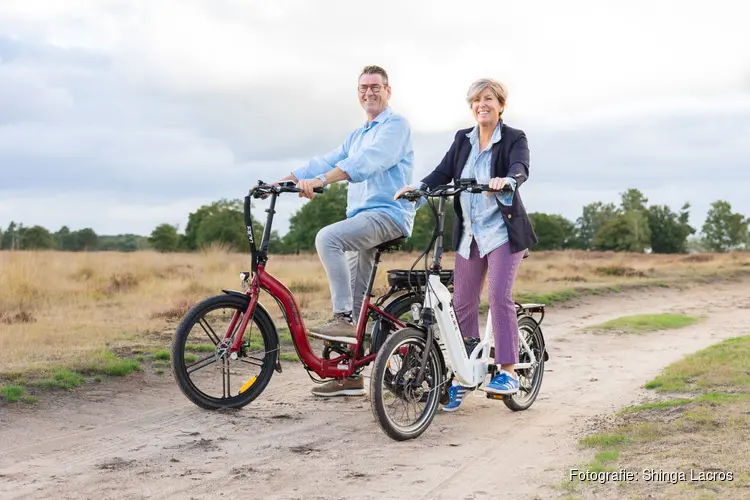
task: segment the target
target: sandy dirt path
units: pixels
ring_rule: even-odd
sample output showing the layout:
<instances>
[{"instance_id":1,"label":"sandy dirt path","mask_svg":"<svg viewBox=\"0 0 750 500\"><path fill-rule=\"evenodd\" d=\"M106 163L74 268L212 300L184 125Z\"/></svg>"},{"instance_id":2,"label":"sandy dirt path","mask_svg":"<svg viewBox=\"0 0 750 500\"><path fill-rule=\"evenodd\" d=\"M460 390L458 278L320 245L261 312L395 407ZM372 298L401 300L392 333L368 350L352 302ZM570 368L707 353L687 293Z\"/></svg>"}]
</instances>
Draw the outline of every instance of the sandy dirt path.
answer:
<instances>
[{"instance_id":1,"label":"sandy dirt path","mask_svg":"<svg viewBox=\"0 0 750 500\"><path fill-rule=\"evenodd\" d=\"M0 499L53 498L154 498L373 499L402 498L426 499L557 498L561 494L549 486L559 483L568 466L590 458L576 449L576 440L595 426L598 417L637 401L644 391L640 387L666 365L722 339L747 333L750 316L750 280L690 286L684 289L661 288L581 299L567 306L549 308L543 327L550 353L541 393L535 404L525 412L512 413L502 403L471 396L456 414L438 413L431 427L417 440L401 443L390 440L378 427L366 398L315 399L309 392L311 382L298 363L286 363L282 374L275 373L264 395L243 410L221 413L204 411L187 402L168 376L137 375L127 380L77 390L72 394L47 396L37 405L0 406ZM681 312L706 316L699 324L684 329L633 336L580 334L579 328L633 313Z\"/></svg>"}]
</instances>

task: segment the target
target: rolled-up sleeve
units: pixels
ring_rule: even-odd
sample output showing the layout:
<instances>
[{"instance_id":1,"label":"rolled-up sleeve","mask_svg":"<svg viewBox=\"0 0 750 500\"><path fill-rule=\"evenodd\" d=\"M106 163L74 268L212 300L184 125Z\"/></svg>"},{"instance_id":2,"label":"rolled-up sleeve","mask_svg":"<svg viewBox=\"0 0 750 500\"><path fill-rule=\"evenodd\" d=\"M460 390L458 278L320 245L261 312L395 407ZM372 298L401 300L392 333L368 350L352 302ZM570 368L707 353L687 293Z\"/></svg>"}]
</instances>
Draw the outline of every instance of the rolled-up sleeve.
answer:
<instances>
[{"instance_id":1,"label":"rolled-up sleeve","mask_svg":"<svg viewBox=\"0 0 750 500\"><path fill-rule=\"evenodd\" d=\"M380 125L372 142L352 155L338 162L337 166L348 175L352 182L361 182L396 165L404 153L405 146L410 138L411 132L408 121L401 116L393 115Z\"/></svg>"},{"instance_id":2,"label":"rolled-up sleeve","mask_svg":"<svg viewBox=\"0 0 750 500\"><path fill-rule=\"evenodd\" d=\"M292 174L299 180L306 179L310 179L322 174L326 173L331 170L340 162L346 158L348 145L350 138L348 138L345 143L325 155L314 157L304 165L292 171Z\"/></svg>"}]
</instances>

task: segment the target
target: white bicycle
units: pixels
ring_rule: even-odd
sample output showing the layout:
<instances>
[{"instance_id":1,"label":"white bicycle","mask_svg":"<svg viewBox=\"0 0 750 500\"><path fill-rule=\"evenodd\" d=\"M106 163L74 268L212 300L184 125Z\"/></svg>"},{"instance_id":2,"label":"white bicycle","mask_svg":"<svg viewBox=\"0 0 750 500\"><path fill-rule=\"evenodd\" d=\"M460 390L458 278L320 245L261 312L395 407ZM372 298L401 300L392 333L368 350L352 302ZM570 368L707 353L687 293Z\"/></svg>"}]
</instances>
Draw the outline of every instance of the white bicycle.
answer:
<instances>
[{"instance_id":1,"label":"white bicycle","mask_svg":"<svg viewBox=\"0 0 750 500\"><path fill-rule=\"evenodd\" d=\"M435 217L436 226L430 244L420 257L425 256L425 271L414 271L415 281L424 283L423 304L412 304L412 322L389 337L379 350L372 368L370 383L371 406L376 419L387 435L398 441L417 438L430 426L439 404L448 404L448 388L452 375L461 385L480 390L488 376L493 377L499 368L494 364L494 349L490 315L488 315L485 331L481 339L465 337L460 330L453 307L451 292L441 279L441 265L446 199L467 190L474 193L490 190L488 185L478 185L475 179L460 179L452 185L439 186L430 191L416 190L404 193L402 197L412 202L426 196ZM519 329L519 363L515 365L520 387L518 392L510 396L486 392L486 398L503 400L507 407L514 411L526 410L534 403L541 386L545 361L549 358L540 325L544 317L545 304L516 304ZM432 264L427 270L427 255L434 244ZM436 211L429 198L439 198ZM538 320L533 316L538 313L542 315Z\"/></svg>"}]
</instances>

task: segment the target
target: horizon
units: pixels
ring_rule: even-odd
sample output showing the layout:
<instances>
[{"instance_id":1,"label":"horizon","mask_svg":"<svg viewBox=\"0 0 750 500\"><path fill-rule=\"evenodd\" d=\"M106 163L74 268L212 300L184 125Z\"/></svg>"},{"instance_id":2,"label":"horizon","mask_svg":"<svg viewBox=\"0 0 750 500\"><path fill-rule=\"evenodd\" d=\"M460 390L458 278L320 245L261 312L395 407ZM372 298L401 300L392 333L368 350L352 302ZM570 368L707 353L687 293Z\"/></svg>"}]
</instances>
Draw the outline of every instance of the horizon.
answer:
<instances>
[{"instance_id":1,"label":"horizon","mask_svg":"<svg viewBox=\"0 0 750 500\"><path fill-rule=\"evenodd\" d=\"M99 236L119 236L132 235L140 237L149 237L151 233L159 224L146 233L141 234L137 233L116 232L104 233L97 232L95 228L79 227L75 227L65 223L64 225L56 228L44 227L54 234L66 226L71 232L86 229L92 229ZM258 213L259 209L263 214L267 205L259 206L258 202L268 204L267 200L259 200L253 200L253 218L261 224L265 224L265 215L262 216L262 220L258 218ZM19 220L14 220L4 221L0 220L0 232L4 231L12 221L17 225L21 224L25 227L33 227ZM287 226L284 232L279 231L276 222L278 216L278 212L274 219L274 223L272 230L277 232L280 237L284 237L288 232L289 227ZM696 234L688 236L688 240L698 237L701 232L701 227L705 219L705 215L699 226L694 226ZM564 217L576 226L577 220L582 212L583 204L580 208L578 216L574 218ZM186 223L177 227L178 234L184 235ZM672 211L677 213L683 205L669 207ZM302 207L302 204L310 202L304 198L297 211ZM615 206L619 208L619 198L613 202ZM200 207L195 207L190 213L197 211ZM691 206L689 210L692 219L693 215ZM280 196L277 200L277 206L282 198ZM546 213L549 215L561 215L563 214ZM646 206L655 205L649 201ZM531 210L528 214L534 214ZM185 217L187 222L189 215ZM750 215L743 214L749 218ZM285 196L290 196L293 194L288 194ZM242 197L237 199L242 201ZM627 191L624 188L622 192ZM290 215L294 215L295 211ZM735 212L737 211L732 207Z\"/></svg>"}]
</instances>

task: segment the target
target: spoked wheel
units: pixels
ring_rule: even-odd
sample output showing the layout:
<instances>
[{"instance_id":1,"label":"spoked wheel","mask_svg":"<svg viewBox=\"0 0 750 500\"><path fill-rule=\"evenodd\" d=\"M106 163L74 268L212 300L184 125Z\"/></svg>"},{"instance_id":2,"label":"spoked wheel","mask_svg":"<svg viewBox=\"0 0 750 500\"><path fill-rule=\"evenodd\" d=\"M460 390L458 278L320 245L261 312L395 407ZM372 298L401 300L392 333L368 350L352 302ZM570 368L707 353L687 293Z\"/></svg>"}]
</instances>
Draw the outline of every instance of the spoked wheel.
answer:
<instances>
[{"instance_id":1,"label":"spoked wheel","mask_svg":"<svg viewBox=\"0 0 750 500\"><path fill-rule=\"evenodd\" d=\"M381 427L392 439L400 441L417 438L429 427L437 409L444 376L443 362L436 348L430 349L422 383L417 385L416 380L426 346L426 334L418 329L408 327L390 335L380 349L372 368L370 393L372 410Z\"/></svg>"},{"instance_id":2,"label":"spoked wheel","mask_svg":"<svg viewBox=\"0 0 750 500\"><path fill-rule=\"evenodd\" d=\"M228 352L235 337L238 333L247 307L247 300L229 295L219 295L202 301L190 310L177 328L171 351L172 370L176 381L183 394L196 405L204 409L241 408L255 399L264 390L271 378L278 355L278 340L273 323L264 310L258 307L248 322L243 337L241 349L236 354Z\"/></svg>"},{"instance_id":3,"label":"spoked wheel","mask_svg":"<svg viewBox=\"0 0 750 500\"><path fill-rule=\"evenodd\" d=\"M525 340L534 355L536 363L529 368L516 369L520 388L515 394L504 397L503 401L508 408L514 411L520 411L528 409L534 402L540 390L544 371L544 341L536 321L528 317L521 317L518 322L519 331ZM519 347L519 363L529 363L531 359L521 343Z\"/></svg>"}]
</instances>

